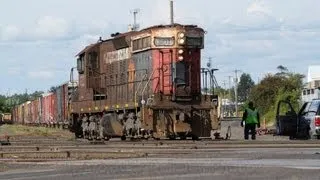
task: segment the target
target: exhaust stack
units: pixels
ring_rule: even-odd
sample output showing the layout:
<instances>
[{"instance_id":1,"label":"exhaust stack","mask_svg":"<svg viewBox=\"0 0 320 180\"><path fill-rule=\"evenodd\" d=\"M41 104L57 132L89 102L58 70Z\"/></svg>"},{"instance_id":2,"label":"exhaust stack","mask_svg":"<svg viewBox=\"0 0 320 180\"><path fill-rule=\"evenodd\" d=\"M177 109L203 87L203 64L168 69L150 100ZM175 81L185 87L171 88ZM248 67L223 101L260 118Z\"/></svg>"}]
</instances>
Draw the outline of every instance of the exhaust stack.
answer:
<instances>
[{"instance_id":1,"label":"exhaust stack","mask_svg":"<svg viewBox=\"0 0 320 180\"><path fill-rule=\"evenodd\" d=\"M173 7L174 9L173 4L173 0L170 0L170 22L172 26L174 23L174 10Z\"/></svg>"}]
</instances>

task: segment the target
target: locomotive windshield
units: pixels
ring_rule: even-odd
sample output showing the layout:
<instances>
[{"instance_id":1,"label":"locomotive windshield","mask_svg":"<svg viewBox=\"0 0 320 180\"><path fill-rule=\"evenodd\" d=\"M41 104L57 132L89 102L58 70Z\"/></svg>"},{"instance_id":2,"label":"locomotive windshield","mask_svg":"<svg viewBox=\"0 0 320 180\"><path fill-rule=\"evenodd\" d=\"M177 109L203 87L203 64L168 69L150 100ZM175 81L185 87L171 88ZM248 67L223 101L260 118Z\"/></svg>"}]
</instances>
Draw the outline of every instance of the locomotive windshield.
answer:
<instances>
[{"instance_id":1,"label":"locomotive windshield","mask_svg":"<svg viewBox=\"0 0 320 180\"><path fill-rule=\"evenodd\" d=\"M178 85L187 85L188 83L188 69L186 63L182 61L177 61L179 62L175 63L174 69L175 73L174 80L176 84L176 85L180 86Z\"/></svg>"},{"instance_id":2,"label":"locomotive windshield","mask_svg":"<svg viewBox=\"0 0 320 180\"><path fill-rule=\"evenodd\" d=\"M84 72L84 65L85 67L84 62L85 64L84 59L84 55L80 55L80 56L77 60L77 69L80 75L81 74Z\"/></svg>"},{"instance_id":3,"label":"locomotive windshield","mask_svg":"<svg viewBox=\"0 0 320 180\"><path fill-rule=\"evenodd\" d=\"M203 42L203 38L201 37L187 37L186 40L186 44L189 46L202 46Z\"/></svg>"}]
</instances>

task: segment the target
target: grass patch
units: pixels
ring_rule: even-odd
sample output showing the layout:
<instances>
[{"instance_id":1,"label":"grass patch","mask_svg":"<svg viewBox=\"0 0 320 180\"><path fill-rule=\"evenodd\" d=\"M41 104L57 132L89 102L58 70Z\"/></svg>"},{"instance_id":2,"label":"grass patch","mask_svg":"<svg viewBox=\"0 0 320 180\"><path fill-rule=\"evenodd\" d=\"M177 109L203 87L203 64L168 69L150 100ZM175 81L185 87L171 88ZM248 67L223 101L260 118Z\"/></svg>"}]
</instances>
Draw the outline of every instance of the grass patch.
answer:
<instances>
[{"instance_id":1,"label":"grass patch","mask_svg":"<svg viewBox=\"0 0 320 180\"><path fill-rule=\"evenodd\" d=\"M75 136L72 133L67 130L64 130L56 128L35 127L31 126L17 125L2 125L4 126L0 126L0 136L2 137L7 136L11 137L20 136L33 136L50 137L61 138L65 139L69 139L73 136Z\"/></svg>"}]
</instances>

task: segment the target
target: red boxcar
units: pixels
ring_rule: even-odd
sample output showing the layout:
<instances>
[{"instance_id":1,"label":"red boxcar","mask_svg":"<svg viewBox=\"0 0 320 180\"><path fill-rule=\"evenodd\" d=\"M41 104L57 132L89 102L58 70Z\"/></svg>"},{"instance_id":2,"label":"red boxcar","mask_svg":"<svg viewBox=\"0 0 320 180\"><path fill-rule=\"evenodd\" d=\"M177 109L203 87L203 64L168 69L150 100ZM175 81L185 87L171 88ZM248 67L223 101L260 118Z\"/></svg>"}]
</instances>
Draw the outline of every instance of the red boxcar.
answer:
<instances>
[{"instance_id":1,"label":"red boxcar","mask_svg":"<svg viewBox=\"0 0 320 180\"><path fill-rule=\"evenodd\" d=\"M31 105L31 101L29 101L23 104L23 119L22 123L25 124L30 124L32 121Z\"/></svg>"},{"instance_id":2,"label":"red boxcar","mask_svg":"<svg viewBox=\"0 0 320 180\"><path fill-rule=\"evenodd\" d=\"M54 93L49 93L44 95L43 94L42 103L42 111L41 124L49 125L54 123L55 121L55 104L56 98Z\"/></svg>"},{"instance_id":3,"label":"red boxcar","mask_svg":"<svg viewBox=\"0 0 320 180\"><path fill-rule=\"evenodd\" d=\"M55 106L55 112L56 116L55 119L57 123L65 123L67 120L67 113L68 95L68 83L65 83L58 87L57 88L55 92L55 99L56 97Z\"/></svg>"},{"instance_id":4,"label":"red boxcar","mask_svg":"<svg viewBox=\"0 0 320 180\"><path fill-rule=\"evenodd\" d=\"M37 100L31 101L31 115L32 119L31 120L31 124L39 124L40 114L40 99L35 99Z\"/></svg>"},{"instance_id":5,"label":"red boxcar","mask_svg":"<svg viewBox=\"0 0 320 180\"><path fill-rule=\"evenodd\" d=\"M22 104L17 107L18 109L17 119L17 123L22 124L23 122L23 104Z\"/></svg>"},{"instance_id":6,"label":"red boxcar","mask_svg":"<svg viewBox=\"0 0 320 180\"><path fill-rule=\"evenodd\" d=\"M18 112L18 106L14 106L12 110L12 119L13 123L16 123L17 122Z\"/></svg>"}]
</instances>

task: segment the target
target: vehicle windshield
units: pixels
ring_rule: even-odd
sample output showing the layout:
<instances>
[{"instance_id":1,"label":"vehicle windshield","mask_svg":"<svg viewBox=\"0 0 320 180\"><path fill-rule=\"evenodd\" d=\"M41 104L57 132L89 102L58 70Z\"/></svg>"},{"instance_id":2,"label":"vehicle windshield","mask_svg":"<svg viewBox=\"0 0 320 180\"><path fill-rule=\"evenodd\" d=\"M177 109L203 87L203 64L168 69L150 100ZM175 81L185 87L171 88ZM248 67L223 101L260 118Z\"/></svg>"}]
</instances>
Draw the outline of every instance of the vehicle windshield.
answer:
<instances>
[{"instance_id":1,"label":"vehicle windshield","mask_svg":"<svg viewBox=\"0 0 320 180\"><path fill-rule=\"evenodd\" d=\"M319 115L320 111L319 112L320 100L314 100L316 101L312 101L308 111L310 112L308 113L316 113L316 115Z\"/></svg>"}]
</instances>

